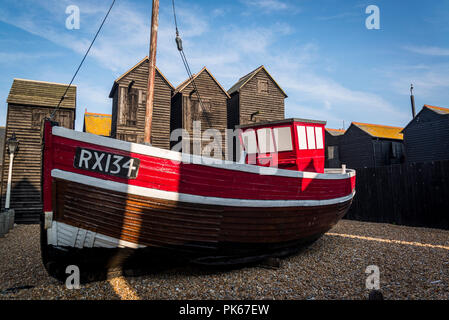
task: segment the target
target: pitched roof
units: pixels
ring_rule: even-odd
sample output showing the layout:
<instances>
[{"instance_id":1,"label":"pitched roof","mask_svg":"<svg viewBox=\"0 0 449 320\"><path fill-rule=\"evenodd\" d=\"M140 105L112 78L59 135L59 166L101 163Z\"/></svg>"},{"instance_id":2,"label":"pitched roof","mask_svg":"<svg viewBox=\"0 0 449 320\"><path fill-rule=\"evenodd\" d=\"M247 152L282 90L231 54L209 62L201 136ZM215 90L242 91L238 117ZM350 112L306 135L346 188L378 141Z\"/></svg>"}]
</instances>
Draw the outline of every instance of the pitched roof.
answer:
<instances>
[{"instance_id":1,"label":"pitched roof","mask_svg":"<svg viewBox=\"0 0 449 320\"><path fill-rule=\"evenodd\" d=\"M402 131L403 132L405 132L408 127L418 119L419 119L420 114L425 110L429 110L437 114L437 115L444 116L449 114L449 109L447 108L440 107L427 105L424 105L423 107L415 117L415 118L410 121L405 127Z\"/></svg>"},{"instance_id":2,"label":"pitched roof","mask_svg":"<svg viewBox=\"0 0 449 320\"><path fill-rule=\"evenodd\" d=\"M330 134L334 136L339 136L344 134L345 132L345 130L341 129L337 129L325 128L326 131Z\"/></svg>"},{"instance_id":3,"label":"pitched roof","mask_svg":"<svg viewBox=\"0 0 449 320\"><path fill-rule=\"evenodd\" d=\"M56 107L61 99L68 86L68 84L53 83L49 82L21 79L14 79L7 99L7 103L16 104L35 106L52 107ZM76 86L72 84L60 106L62 108L74 109L76 106Z\"/></svg>"},{"instance_id":4,"label":"pitched roof","mask_svg":"<svg viewBox=\"0 0 449 320\"><path fill-rule=\"evenodd\" d=\"M86 109L84 116L84 126L83 131L85 132L108 137L110 136L111 132L112 115L108 114L90 113Z\"/></svg>"},{"instance_id":5,"label":"pitched roof","mask_svg":"<svg viewBox=\"0 0 449 320\"><path fill-rule=\"evenodd\" d=\"M264 70L271 79L275 84L281 91L285 96L286 97L288 97L286 93L284 91L274 79L266 69L263 65L256 69L239 79L239 81L232 86L228 91L230 95L236 92L237 92L249 82L259 71Z\"/></svg>"},{"instance_id":6,"label":"pitched roof","mask_svg":"<svg viewBox=\"0 0 449 320\"><path fill-rule=\"evenodd\" d=\"M356 126L368 134L373 137L399 140L403 140L403 134L400 132L404 129L401 127L397 127L382 125L370 124L364 123L352 122L352 125Z\"/></svg>"},{"instance_id":7,"label":"pitched roof","mask_svg":"<svg viewBox=\"0 0 449 320\"><path fill-rule=\"evenodd\" d=\"M427 105L425 105L424 104L423 109L424 107L439 114L449 114L449 109L447 108L440 107Z\"/></svg>"},{"instance_id":8,"label":"pitched roof","mask_svg":"<svg viewBox=\"0 0 449 320\"><path fill-rule=\"evenodd\" d=\"M182 91L203 72L207 72L209 75L216 83L225 94L228 98L230 98L229 94L215 78L211 73L206 67L203 67L197 74L193 74L192 77L187 79L177 86L174 92L174 95Z\"/></svg>"},{"instance_id":9,"label":"pitched roof","mask_svg":"<svg viewBox=\"0 0 449 320\"><path fill-rule=\"evenodd\" d=\"M123 74L115 80L112 87L110 92L109 97L112 98L115 90L117 86L119 81L121 80L137 68L144 63L146 63L149 59L147 55L145 58L144 58L135 65L130 69ZM160 74L163 79L167 84L170 87L174 90L175 88L168 80L164 75L158 68L156 65L156 71Z\"/></svg>"}]
</instances>

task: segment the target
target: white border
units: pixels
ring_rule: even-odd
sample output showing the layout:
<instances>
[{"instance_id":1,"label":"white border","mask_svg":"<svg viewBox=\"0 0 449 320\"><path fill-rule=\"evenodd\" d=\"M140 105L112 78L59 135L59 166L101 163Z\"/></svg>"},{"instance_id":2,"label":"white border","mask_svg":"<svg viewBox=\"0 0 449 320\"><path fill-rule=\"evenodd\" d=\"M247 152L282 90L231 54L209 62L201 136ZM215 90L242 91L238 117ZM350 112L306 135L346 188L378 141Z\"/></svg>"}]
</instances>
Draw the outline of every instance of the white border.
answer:
<instances>
[{"instance_id":1,"label":"white border","mask_svg":"<svg viewBox=\"0 0 449 320\"><path fill-rule=\"evenodd\" d=\"M87 185L104 189L114 191L141 196L174 201L212 205L223 206L246 207L299 207L322 206L345 202L353 198L355 191L351 194L344 197L327 200L256 200L209 197L180 193L165 191L156 189L146 188L92 177L57 169L53 169L51 173L52 177Z\"/></svg>"},{"instance_id":2,"label":"white border","mask_svg":"<svg viewBox=\"0 0 449 320\"><path fill-rule=\"evenodd\" d=\"M166 150L146 145L128 142L100 136L93 134L71 130L66 128L54 126L52 130L53 135L101 146L149 156L172 160L178 162L198 164L222 169L239 171L259 174L264 175L268 175L297 178L304 178L330 180L337 180L346 179L355 176L355 170L347 169L345 173L323 173L303 172L244 164L223 160L209 158Z\"/></svg>"}]
</instances>

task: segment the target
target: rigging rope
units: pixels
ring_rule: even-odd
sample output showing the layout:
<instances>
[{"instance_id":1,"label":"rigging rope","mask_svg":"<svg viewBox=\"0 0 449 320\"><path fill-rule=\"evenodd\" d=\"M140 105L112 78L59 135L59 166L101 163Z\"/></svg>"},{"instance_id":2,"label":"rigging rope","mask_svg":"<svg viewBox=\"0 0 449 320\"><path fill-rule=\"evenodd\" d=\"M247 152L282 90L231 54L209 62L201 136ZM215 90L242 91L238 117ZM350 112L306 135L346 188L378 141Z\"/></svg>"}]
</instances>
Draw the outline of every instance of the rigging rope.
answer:
<instances>
[{"instance_id":1,"label":"rigging rope","mask_svg":"<svg viewBox=\"0 0 449 320\"><path fill-rule=\"evenodd\" d=\"M194 88L194 92L195 92L199 101L200 107L204 114L209 127L212 127L208 114L205 110L203 104L199 91L196 85L195 80L192 73L183 49L182 44L182 40L179 35L178 27L177 22L175 6L175 2L176 1L172 0L173 13L176 32L176 39L177 47L181 57L183 63L189 77L190 81L191 81Z\"/></svg>"},{"instance_id":2,"label":"rigging rope","mask_svg":"<svg viewBox=\"0 0 449 320\"><path fill-rule=\"evenodd\" d=\"M93 45L104 24L116 1L117 0L113 0L113 1L99 28L96 33L94 38L91 43L82 60L77 69L70 82L60 100L57 106L50 116L50 120L51 118L52 120L56 113L59 109L62 102L65 98L65 96L67 93L72 84L80 69L83 64Z\"/></svg>"}]
</instances>

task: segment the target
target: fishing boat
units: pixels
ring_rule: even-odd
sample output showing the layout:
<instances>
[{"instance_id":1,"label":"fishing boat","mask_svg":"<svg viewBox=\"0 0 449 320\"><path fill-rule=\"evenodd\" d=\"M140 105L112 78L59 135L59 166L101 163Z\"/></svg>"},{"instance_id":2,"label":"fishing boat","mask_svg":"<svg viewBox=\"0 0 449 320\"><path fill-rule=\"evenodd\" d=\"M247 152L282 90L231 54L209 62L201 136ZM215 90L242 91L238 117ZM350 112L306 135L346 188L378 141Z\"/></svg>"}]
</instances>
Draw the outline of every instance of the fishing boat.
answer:
<instances>
[{"instance_id":1,"label":"fishing boat","mask_svg":"<svg viewBox=\"0 0 449 320\"><path fill-rule=\"evenodd\" d=\"M43 210L41 228L41 244L44 263L47 267L74 253L81 257L96 256L97 250L108 251L147 252L156 249L168 252L173 256L182 256L191 261L208 264L249 261L275 255L279 256L296 250L302 244L314 241L334 226L348 210L355 194L355 171L350 169L324 169L324 132L325 122L305 119L287 119L239 126L239 140L243 155L238 162L217 159L157 148L150 145L133 143L62 128L50 120L46 120L43 127L42 186ZM152 44L150 51L149 93L147 103L147 125L145 129L146 142L150 140L152 103L151 98L151 83L154 79L155 51ZM155 10L153 5L153 26Z\"/></svg>"}]
</instances>

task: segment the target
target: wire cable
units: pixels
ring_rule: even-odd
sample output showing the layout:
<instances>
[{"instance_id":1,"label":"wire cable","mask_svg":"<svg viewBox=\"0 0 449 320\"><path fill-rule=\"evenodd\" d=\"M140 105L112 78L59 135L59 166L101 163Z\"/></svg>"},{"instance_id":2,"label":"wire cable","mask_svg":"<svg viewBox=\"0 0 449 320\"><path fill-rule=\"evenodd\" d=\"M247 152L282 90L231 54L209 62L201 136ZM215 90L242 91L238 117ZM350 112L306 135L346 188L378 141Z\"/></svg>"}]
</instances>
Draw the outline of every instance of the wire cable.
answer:
<instances>
[{"instance_id":1,"label":"wire cable","mask_svg":"<svg viewBox=\"0 0 449 320\"><path fill-rule=\"evenodd\" d=\"M65 98L66 95L74 80L78 73L86 58L90 51L100 32L116 1L117 0L113 0L113 1L99 28L96 33L95 36L92 41L81 62L78 67L70 82L60 100L57 106L50 116L50 120L51 118L52 120L56 113L59 109L61 104Z\"/></svg>"}]
</instances>

